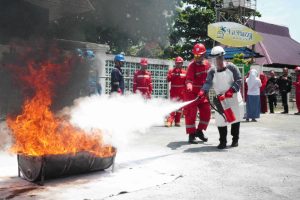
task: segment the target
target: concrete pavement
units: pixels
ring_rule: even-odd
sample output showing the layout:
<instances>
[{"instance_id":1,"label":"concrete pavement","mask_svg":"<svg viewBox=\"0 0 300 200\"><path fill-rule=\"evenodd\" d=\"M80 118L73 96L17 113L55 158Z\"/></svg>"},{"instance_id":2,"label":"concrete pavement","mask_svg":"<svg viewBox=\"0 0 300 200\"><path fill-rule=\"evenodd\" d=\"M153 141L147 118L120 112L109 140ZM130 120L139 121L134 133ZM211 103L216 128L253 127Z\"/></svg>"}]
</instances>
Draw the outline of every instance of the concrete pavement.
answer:
<instances>
[{"instance_id":1,"label":"concrete pavement","mask_svg":"<svg viewBox=\"0 0 300 200\"><path fill-rule=\"evenodd\" d=\"M206 133L209 139L207 143L199 142L199 144L188 144L184 126L168 128L162 127L153 127L145 134L139 135L124 148L119 149L114 173L108 171L55 180L46 182L45 186L37 187L14 196L15 199L108 199L112 200L121 199L132 200L139 199L148 200L159 199L170 200L177 199L181 200L192 199L287 199L300 199L300 116L277 114L265 114L256 122L242 122L239 147L222 150L217 150L218 140L218 134L213 118ZM32 184L15 177L12 172L8 178L0 172L0 194L2 198L14 192L14 188L23 187L33 188ZM14 158L6 158L7 162L11 165ZM6 168L2 158L0 169ZM230 145L231 139L230 133L227 138ZM13 189L4 192L4 187Z\"/></svg>"}]
</instances>

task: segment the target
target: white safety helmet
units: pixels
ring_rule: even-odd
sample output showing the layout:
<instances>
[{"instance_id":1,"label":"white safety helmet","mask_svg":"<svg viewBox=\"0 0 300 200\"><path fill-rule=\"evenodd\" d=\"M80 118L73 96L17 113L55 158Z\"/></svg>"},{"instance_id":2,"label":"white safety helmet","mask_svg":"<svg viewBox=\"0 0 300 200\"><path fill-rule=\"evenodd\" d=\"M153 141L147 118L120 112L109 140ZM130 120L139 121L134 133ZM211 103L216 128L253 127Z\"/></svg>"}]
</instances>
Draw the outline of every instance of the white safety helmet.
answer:
<instances>
[{"instance_id":1,"label":"white safety helmet","mask_svg":"<svg viewBox=\"0 0 300 200\"><path fill-rule=\"evenodd\" d=\"M216 46L212 48L210 56L215 57L220 56L224 56L226 54L224 48L220 46Z\"/></svg>"}]
</instances>

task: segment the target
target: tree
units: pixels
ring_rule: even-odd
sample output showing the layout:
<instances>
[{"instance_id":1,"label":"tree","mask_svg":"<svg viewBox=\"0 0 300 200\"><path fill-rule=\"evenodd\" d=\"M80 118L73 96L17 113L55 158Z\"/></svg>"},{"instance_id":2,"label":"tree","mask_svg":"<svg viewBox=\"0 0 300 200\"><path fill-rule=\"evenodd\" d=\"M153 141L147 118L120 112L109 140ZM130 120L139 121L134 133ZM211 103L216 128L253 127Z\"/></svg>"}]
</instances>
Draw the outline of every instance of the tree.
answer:
<instances>
[{"instance_id":1,"label":"tree","mask_svg":"<svg viewBox=\"0 0 300 200\"><path fill-rule=\"evenodd\" d=\"M214 23L216 18L214 1L208 0L182 0L177 9L177 15L172 29L170 35L170 47L166 51L166 53L173 57L180 55L187 59L191 59L191 50L194 44L199 42L205 44L207 48L212 47L213 42L207 35L207 27L209 23Z\"/></svg>"},{"instance_id":2,"label":"tree","mask_svg":"<svg viewBox=\"0 0 300 200\"><path fill-rule=\"evenodd\" d=\"M244 73L247 74L250 69L251 63L251 59L246 59L244 58L244 54L242 53L238 54L235 54L233 58L232 62L237 65L242 65L244 68Z\"/></svg>"},{"instance_id":3,"label":"tree","mask_svg":"<svg viewBox=\"0 0 300 200\"><path fill-rule=\"evenodd\" d=\"M207 32L207 28L210 23L214 23L216 20L216 11L215 7L219 7L223 0L182 0L177 9L177 14L175 17L175 22L170 34L170 46L165 50L165 54L170 57L174 57L179 55L182 56L186 59L191 59L192 56L191 51L192 48L195 43L203 43L208 48L212 48L213 44L213 40L208 37ZM254 15L259 17L262 15L258 12L253 13L247 13L250 15ZM231 20L238 23L239 23L238 17L241 17L237 15Z\"/></svg>"},{"instance_id":4,"label":"tree","mask_svg":"<svg viewBox=\"0 0 300 200\"><path fill-rule=\"evenodd\" d=\"M244 59L244 54L242 53L238 54L235 54L232 61L234 64L241 64L241 65L245 64L249 64L249 60Z\"/></svg>"}]
</instances>

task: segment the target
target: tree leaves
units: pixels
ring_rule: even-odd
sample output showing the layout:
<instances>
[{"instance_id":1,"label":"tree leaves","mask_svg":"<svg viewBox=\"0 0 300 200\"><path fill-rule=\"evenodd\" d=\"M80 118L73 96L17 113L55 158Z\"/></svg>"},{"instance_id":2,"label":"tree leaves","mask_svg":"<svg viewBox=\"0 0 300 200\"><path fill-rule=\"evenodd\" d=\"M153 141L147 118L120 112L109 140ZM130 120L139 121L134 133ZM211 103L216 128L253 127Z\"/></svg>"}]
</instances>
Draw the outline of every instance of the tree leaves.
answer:
<instances>
[{"instance_id":1,"label":"tree leaves","mask_svg":"<svg viewBox=\"0 0 300 200\"><path fill-rule=\"evenodd\" d=\"M194 44L199 42L205 44L207 48L212 46L212 41L207 35L207 28L208 24L215 22L216 15L213 1L207 0L182 0L183 4L181 4L175 20L174 26L170 35L170 44L173 51L169 52L171 58L179 55L187 59L192 59L191 50Z\"/></svg>"}]
</instances>

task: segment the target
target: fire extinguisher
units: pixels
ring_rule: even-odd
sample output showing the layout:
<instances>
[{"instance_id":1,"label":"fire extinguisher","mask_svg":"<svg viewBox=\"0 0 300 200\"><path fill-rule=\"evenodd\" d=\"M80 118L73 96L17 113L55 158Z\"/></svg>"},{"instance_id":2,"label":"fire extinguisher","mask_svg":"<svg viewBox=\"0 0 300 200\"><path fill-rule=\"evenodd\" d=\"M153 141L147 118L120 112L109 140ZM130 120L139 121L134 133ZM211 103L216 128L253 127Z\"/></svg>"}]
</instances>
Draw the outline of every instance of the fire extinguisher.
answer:
<instances>
[{"instance_id":1,"label":"fire extinguisher","mask_svg":"<svg viewBox=\"0 0 300 200\"><path fill-rule=\"evenodd\" d=\"M234 114L225 96L226 95L218 95L217 97L222 106L226 120L226 121L230 123L235 121L236 119Z\"/></svg>"}]
</instances>

